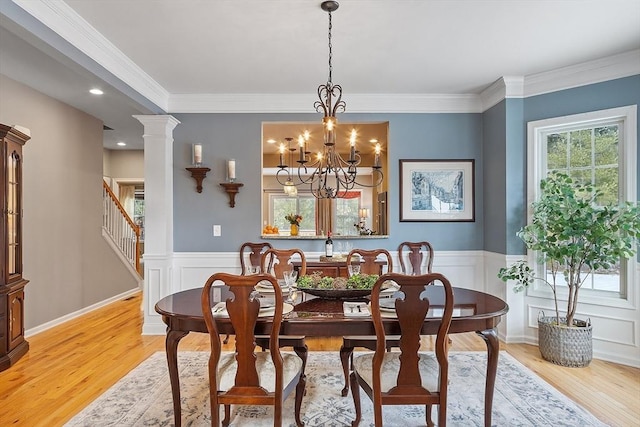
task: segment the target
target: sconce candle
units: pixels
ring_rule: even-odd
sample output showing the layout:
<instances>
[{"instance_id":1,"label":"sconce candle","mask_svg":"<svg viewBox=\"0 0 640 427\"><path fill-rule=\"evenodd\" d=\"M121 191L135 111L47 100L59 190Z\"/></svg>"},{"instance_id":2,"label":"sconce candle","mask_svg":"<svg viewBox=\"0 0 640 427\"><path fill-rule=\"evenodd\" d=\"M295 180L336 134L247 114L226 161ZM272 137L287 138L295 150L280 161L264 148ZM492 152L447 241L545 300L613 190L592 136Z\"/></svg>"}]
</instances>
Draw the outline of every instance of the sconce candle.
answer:
<instances>
[{"instance_id":1,"label":"sconce candle","mask_svg":"<svg viewBox=\"0 0 640 427\"><path fill-rule=\"evenodd\" d=\"M236 178L236 164L235 159L230 159L228 162L228 181L230 182L234 182Z\"/></svg>"},{"instance_id":2,"label":"sconce candle","mask_svg":"<svg viewBox=\"0 0 640 427\"><path fill-rule=\"evenodd\" d=\"M194 144L193 147L193 163L198 166L203 163L202 162L202 145L200 144Z\"/></svg>"}]
</instances>

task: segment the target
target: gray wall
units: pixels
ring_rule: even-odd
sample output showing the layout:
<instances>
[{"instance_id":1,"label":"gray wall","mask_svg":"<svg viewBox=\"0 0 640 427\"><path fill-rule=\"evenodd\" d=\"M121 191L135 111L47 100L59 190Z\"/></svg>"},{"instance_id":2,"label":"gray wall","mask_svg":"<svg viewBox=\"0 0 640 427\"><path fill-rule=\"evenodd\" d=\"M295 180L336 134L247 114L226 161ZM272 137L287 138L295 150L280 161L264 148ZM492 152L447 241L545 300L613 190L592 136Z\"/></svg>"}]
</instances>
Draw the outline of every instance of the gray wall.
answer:
<instances>
[{"instance_id":1,"label":"gray wall","mask_svg":"<svg viewBox=\"0 0 640 427\"><path fill-rule=\"evenodd\" d=\"M483 217L482 114L342 114L339 120L359 122L389 121L389 164L385 171L389 180L389 202L390 238L382 240L359 240L358 245L364 248L383 247L394 248L404 240L429 239L437 250L481 250L483 246ZM174 248L176 252L197 252L236 251L243 242L260 240L261 224L261 124L265 121L318 121L322 118L316 114L175 114L180 123L174 131ZM452 223L399 223L399 159L476 159L475 203L476 221ZM185 169L191 163L191 147L192 143L201 143L203 147L203 162L213 170L206 177L201 195L195 191L195 182ZM230 158L236 158L238 181L245 183L236 199L236 207L232 209L228 206L228 198L219 185L226 178L225 161ZM322 242L297 240L295 245L305 250L322 251ZM222 237L212 237L212 224L222 225ZM275 247L291 246L291 241L273 241Z\"/></svg>"},{"instance_id":2,"label":"gray wall","mask_svg":"<svg viewBox=\"0 0 640 427\"><path fill-rule=\"evenodd\" d=\"M137 287L137 283L101 236L102 206L102 122L65 104L59 102L0 74L0 122L30 128L31 138L24 147L24 277L30 281L25 290L25 329L41 325Z\"/></svg>"}]
</instances>

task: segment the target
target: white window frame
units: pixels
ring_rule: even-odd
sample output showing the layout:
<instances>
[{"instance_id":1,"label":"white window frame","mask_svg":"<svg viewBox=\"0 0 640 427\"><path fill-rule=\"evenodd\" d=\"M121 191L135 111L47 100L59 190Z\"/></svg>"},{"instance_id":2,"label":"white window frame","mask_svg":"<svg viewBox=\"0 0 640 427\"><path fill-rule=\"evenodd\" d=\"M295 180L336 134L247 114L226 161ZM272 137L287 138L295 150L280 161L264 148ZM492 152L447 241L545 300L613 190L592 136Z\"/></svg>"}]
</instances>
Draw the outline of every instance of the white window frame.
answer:
<instances>
[{"instance_id":1,"label":"white window frame","mask_svg":"<svg viewBox=\"0 0 640 427\"><path fill-rule=\"evenodd\" d=\"M274 216L274 199L283 199L292 198L283 192L271 192L269 196L268 210L269 208L268 215L267 214L269 224L275 224L276 222ZM300 229L300 236L304 236L315 235L315 230L305 229ZM313 198L312 193L308 192L299 192L297 198L296 203L298 203L300 197L309 198ZM282 235L287 235L288 230L281 230ZM315 213L315 208L314 209L314 215Z\"/></svg>"},{"instance_id":2,"label":"white window frame","mask_svg":"<svg viewBox=\"0 0 640 427\"><path fill-rule=\"evenodd\" d=\"M543 136L557 129L565 130L569 127L587 126L595 126L604 121L620 121L619 167L620 171L619 191L621 200L636 202L637 196L637 105L627 106L529 122L527 137L527 224L532 222L532 203L539 199L539 183L546 175L546 141ZM621 263L621 285L619 294L610 292L588 289L581 289L581 301L592 304L617 307L631 308L637 291L639 279L636 264L636 256L629 261ZM527 289L527 295L537 297L553 299L552 294L548 286L538 281ZM530 250L527 255L530 265L537 265L537 274L542 274L543 266L536 263L536 254ZM567 294L566 289L559 287L559 300L566 300Z\"/></svg>"}]
</instances>

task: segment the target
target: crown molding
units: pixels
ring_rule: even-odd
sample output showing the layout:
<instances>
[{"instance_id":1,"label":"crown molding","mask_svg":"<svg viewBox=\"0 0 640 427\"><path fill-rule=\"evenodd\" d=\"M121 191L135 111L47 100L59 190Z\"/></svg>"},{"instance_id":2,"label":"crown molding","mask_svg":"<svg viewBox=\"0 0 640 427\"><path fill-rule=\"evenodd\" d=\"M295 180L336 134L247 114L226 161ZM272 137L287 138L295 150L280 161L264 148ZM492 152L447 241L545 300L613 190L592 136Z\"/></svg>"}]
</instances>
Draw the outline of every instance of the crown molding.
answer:
<instances>
[{"instance_id":1,"label":"crown molding","mask_svg":"<svg viewBox=\"0 0 640 427\"><path fill-rule=\"evenodd\" d=\"M524 97L524 77L520 76L503 76L492 84L479 95L482 103L482 111L485 111L497 104L504 99L509 98L520 98Z\"/></svg>"},{"instance_id":2,"label":"crown molding","mask_svg":"<svg viewBox=\"0 0 640 427\"><path fill-rule=\"evenodd\" d=\"M307 94L175 94L169 96L168 112L173 113L314 113L313 105L316 100L311 92ZM405 94L346 94L347 112L352 113L477 113L482 111L482 104L478 95L472 94L455 95Z\"/></svg>"},{"instance_id":3,"label":"crown molding","mask_svg":"<svg viewBox=\"0 0 640 427\"><path fill-rule=\"evenodd\" d=\"M64 2L52 0L11 0L16 4L37 19L79 50L156 105L166 111L169 93L92 26Z\"/></svg>"},{"instance_id":4,"label":"crown molding","mask_svg":"<svg viewBox=\"0 0 640 427\"><path fill-rule=\"evenodd\" d=\"M313 113L314 94L171 94L161 86L64 2L55 0L11 0L16 4L141 95L168 113ZM600 59L544 72L525 76L503 76L479 94L348 94L348 112L355 113L480 113L495 105L503 99L528 97L640 74L640 49Z\"/></svg>"},{"instance_id":5,"label":"crown molding","mask_svg":"<svg viewBox=\"0 0 640 427\"><path fill-rule=\"evenodd\" d=\"M557 69L525 76L524 85L524 96L528 97L572 88L630 76L640 74L640 49L638 49L599 59Z\"/></svg>"}]
</instances>

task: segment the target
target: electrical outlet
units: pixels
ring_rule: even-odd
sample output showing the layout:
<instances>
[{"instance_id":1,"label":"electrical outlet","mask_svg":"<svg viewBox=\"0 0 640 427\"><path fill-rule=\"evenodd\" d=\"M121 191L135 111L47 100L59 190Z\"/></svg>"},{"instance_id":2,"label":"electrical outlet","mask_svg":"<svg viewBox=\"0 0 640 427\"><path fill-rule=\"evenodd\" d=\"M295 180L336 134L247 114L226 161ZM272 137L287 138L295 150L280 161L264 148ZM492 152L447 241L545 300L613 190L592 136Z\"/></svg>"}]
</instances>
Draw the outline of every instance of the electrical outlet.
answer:
<instances>
[{"instance_id":1,"label":"electrical outlet","mask_svg":"<svg viewBox=\"0 0 640 427\"><path fill-rule=\"evenodd\" d=\"M220 236L221 236L221 225L213 225L213 236L217 237Z\"/></svg>"}]
</instances>

